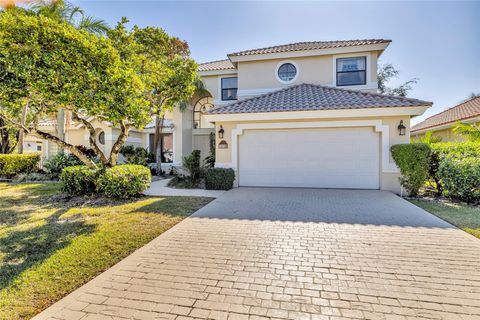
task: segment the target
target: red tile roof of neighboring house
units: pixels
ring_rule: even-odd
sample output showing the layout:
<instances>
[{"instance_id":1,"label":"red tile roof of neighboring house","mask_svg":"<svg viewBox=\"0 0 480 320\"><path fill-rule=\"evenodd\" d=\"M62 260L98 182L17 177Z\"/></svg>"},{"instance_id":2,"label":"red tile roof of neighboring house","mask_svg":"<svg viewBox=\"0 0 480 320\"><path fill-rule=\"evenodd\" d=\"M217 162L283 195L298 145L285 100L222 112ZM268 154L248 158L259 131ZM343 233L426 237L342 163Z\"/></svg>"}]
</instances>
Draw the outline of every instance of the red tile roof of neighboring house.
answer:
<instances>
[{"instance_id":1,"label":"red tile roof of neighboring house","mask_svg":"<svg viewBox=\"0 0 480 320\"><path fill-rule=\"evenodd\" d=\"M362 40L352 40L330 41L322 41L302 42L280 45L262 48L247 50L228 54L229 57L236 56L243 56L261 54L279 53L283 52L300 51L311 50L324 49L356 46L377 44L384 43L390 43L392 40L380 39L366 39Z\"/></svg>"},{"instance_id":2,"label":"red tile roof of neighboring house","mask_svg":"<svg viewBox=\"0 0 480 320\"><path fill-rule=\"evenodd\" d=\"M233 69L235 68L228 58L224 60L221 60L203 63L199 64L198 71L211 71L222 70Z\"/></svg>"},{"instance_id":3,"label":"red tile roof of neighboring house","mask_svg":"<svg viewBox=\"0 0 480 320\"><path fill-rule=\"evenodd\" d=\"M470 119L468 118L480 117L480 96L466 101L458 105L437 114L432 116L417 124L412 127L412 132L428 129L432 129L439 126L450 124L460 121Z\"/></svg>"},{"instance_id":4,"label":"red tile roof of neighboring house","mask_svg":"<svg viewBox=\"0 0 480 320\"><path fill-rule=\"evenodd\" d=\"M276 112L295 111L327 110L396 107L405 107L428 106L433 103L425 101L409 98L394 96L389 96L380 94L310 84L299 84L258 96L243 100L230 104L216 107L209 112L210 114L244 113Z\"/></svg>"}]
</instances>

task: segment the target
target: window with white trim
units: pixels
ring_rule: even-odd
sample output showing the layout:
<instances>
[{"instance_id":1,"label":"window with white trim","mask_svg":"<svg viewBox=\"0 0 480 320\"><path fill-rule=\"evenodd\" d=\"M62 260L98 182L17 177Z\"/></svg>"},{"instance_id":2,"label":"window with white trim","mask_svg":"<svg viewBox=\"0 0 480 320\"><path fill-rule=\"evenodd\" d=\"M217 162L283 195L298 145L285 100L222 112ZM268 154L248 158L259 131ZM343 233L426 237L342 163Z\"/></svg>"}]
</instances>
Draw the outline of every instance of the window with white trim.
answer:
<instances>
[{"instance_id":1,"label":"window with white trim","mask_svg":"<svg viewBox=\"0 0 480 320\"><path fill-rule=\"evenodd\" d=\"M227 77L221 79L221 98L223 101L230 100L237 100L238 81L238 77Z\"/></svg>"},{"instance_id":2,"label":"window with white trim","mask_svg":"<svg viewBox=\"0 0 480 320\"><path fill-rule=\"evenodd\" d=\"M297 74L297 68L291 63L283 63L278 69L277 74L279 79L285 82L289 82L293 80L296 76Z\"/></svg>"},{"instance_id":3,"label":"window with white trim","mask_svg":"<svg viewBox=\"0 0 480 320\"><path fill-rule=\"evenodd\" d=\"M336 85L339 86L366 85L366 56L361 57L341 58L336 58Z\"/></svg>"}]
</instances>

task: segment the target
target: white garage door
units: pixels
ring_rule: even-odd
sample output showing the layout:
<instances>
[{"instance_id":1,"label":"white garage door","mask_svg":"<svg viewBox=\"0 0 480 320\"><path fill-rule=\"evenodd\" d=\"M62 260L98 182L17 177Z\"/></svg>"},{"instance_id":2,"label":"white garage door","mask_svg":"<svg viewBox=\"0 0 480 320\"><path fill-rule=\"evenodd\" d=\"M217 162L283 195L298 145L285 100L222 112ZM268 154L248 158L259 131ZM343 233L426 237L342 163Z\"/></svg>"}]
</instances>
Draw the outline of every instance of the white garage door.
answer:
<instances>
[{"instance_id":1,"label":"white garage door","mask_svg":"<svg viewBox=\"0 0 480 320\"><path fill-rule=\"evenodd\" d=\"M292 187L339 188L379 189L379 135L369 128L331 128L280 130L247 130L239 137L239 186Z\"/></svg>"}]
</instances>

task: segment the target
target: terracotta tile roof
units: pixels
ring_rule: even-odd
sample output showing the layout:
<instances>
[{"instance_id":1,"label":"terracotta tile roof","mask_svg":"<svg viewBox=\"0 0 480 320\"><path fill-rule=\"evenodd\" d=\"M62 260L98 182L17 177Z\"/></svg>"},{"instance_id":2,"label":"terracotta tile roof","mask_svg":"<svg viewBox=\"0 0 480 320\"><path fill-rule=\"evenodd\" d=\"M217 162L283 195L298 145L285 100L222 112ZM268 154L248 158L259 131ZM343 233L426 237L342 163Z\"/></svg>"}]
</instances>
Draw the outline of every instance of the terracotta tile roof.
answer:
<instances>
[{"instance_id":1,"label":"terracotta tile roof","mask_svg":"<svg viewBox=\"0 0 480 320\"><path fill-rule=\"evenodd\" d=\"M229 59L224 59L226 60L221 60L208 62L200 64L199 63L198 71L212 71L221 70L234 69L234 67L232 63L231 63Z\"/></svg>"},{"instance_id":2,"label":"terracotta tile roof","mask_svg":"<svg viewBox=\"0 0 480 320\"><path fill-rule=\"evenodd\" d=\"M279 53L283 52L300 51L311 50L324 49L355 46L366 45L378 44L383 43L388 43L392 40L378 39L366 39L364 40L352 40L330 41L324 41L302 42L288 44L268 47L248 50L232 53L228 54L229 57L236 56L243 56L260 54Z\"/></svg>"},{"instance_id":3,"label":"terracotta tile roof","mask_svg":"<svg viewBox=\"0 0 480 320\"><path fill-rule=\"evenodd\" d=\"M57 122L56 120L43 120L38 123L38 126L56 126Z\"/></svg>"},{"instance_id":4,"label":"terracotta tile roof","mask_svg":"<svg viewBox=\"0 0 480 320\"><path fill-rule=\"evenodd\" d=\"M165 128L172 128L173 126L173 121L170 119L164 119L163 126ZM155 128L155 120L154 120L148 124L143 128L145 129L150 129Z\"/></svg>"},{"instance_id":5,"label":"terracotta tile roof","mask_svg":"<svg viewBox=\"0 0 480 320\"><path fill-rule=\"evenodd\" d=\"M402 107L425 106L430 105L433 103L415 99L364 92L356 90L352 90L309 84L299 84L270 93L243 100L230 104L214 108L210 113L214 114L237 113L249 113L272 112L323 110L346 109L376 108L383 107Z\"/></svg>"},{"instance_id":6,"label":"terracotta tile roof","mask_svg":"<svg viewBox=\"0 0 480 320\"><path fill-rule=\"evenodd\" d=\"M480 117L480 97L475 97L458 105L437 114L432 116L417 124L412 127L412 132L428 129L432 129L438 126L453 123L475 117Z\"/></svg>"}]
</instances>

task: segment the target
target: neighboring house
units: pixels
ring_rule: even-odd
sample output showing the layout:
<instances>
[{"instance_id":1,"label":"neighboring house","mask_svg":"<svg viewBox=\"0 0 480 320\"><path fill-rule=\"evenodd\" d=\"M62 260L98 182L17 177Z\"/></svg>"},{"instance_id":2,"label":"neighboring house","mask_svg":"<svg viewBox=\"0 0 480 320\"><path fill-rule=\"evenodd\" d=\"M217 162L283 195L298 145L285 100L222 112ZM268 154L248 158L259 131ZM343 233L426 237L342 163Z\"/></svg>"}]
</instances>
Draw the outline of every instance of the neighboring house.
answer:
<instances>
[{"instance_id":1,"label":"neighboring house","mask_svg":"<svg viewBox=\"0 0 480 320\"><path fill-rule=\"evenodd\" d=\"M390 40L360 40L315 42L304 42L250 50L228 54L228 59L200 64L198 71L205 85L205 92L195 94L188 109L183 112L176 110L167 117L172 123L167 134L171 134L172 154L172 165L179 165L183 157L195 149L201 150L203 158L209 153L209 133L216 132L216 166L232 168L236 171L236 186L310 187L377 189L399 191L399 170L391 160L390 145L410 142L410 117L422 114L433 103L414 99L388 96L377 94L377 59L389 45ZM153 127L149 126L130 135L128 143L141 143L144 147L152 148ZM116 129L100 123L99 134L104 131L105 149L110 148ZM78 128L83 134L84 144L88 145L86 131ZM67 138L71 135L67 128Z\"/></svg>"},{"instance_id":2,"label":"neighboring house","mask_svg":"<svg viewBox=\"0 0 480 320\"><path fill-rule=\"evenodd\" d=\"M443 142L452 141L464 141L463 136L453 133L453 126L458 122L478 124L480 123L480 97L475 97L458 105L430 117L412 127L411 134L412 138L421 138L426 132L431 131L433 136L441 137Z\"/></svg>"}]
</instances>

